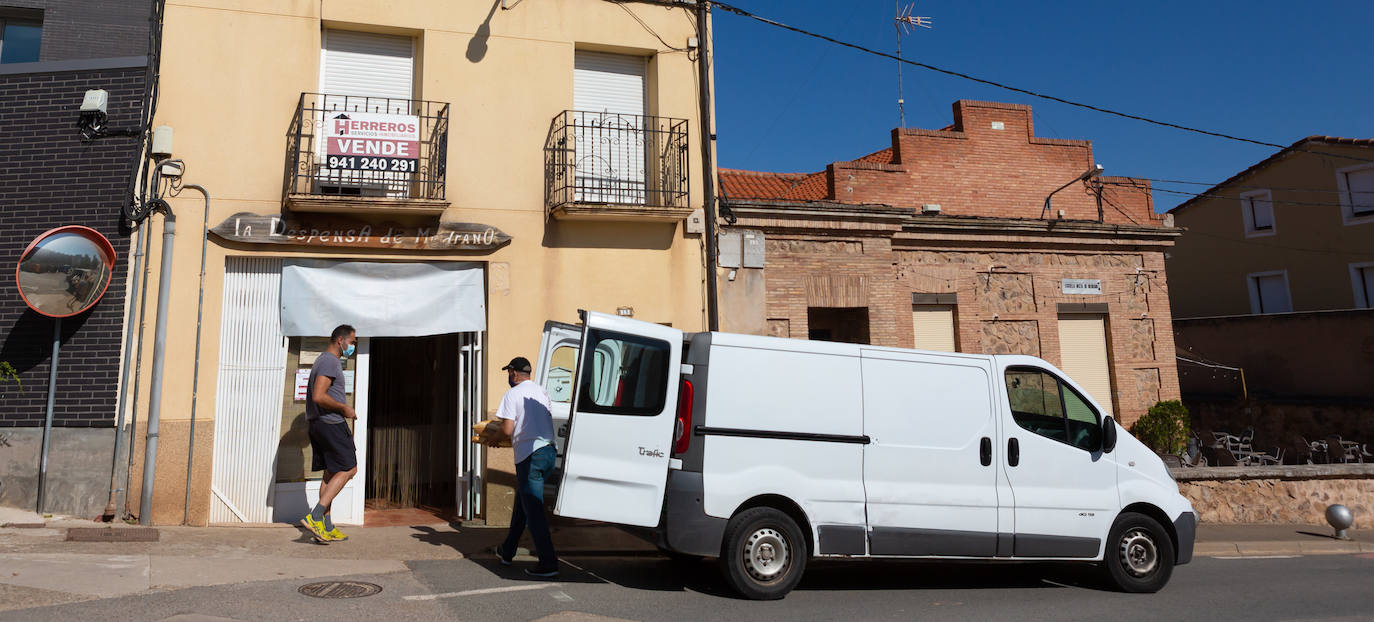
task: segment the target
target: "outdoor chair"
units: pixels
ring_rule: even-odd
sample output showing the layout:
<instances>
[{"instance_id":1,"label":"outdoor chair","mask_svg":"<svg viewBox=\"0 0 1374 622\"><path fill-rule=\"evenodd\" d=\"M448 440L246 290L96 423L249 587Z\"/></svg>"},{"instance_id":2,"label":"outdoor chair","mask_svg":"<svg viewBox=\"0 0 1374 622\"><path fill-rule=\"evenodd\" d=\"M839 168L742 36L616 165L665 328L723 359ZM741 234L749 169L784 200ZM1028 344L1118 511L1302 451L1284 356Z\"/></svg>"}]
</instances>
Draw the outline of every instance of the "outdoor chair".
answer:
<instances>
[{"instance_id":1,"label":"outdoor chair","mask_svg":"<svg viewBox=\"0 0 1374 622\"><path fill-rule=\"evenodd\" d=\"M1337 457L1341 463L1363 463L1363 453L1358 443L1350 441L1343 440L1341 436L1337 434L1332 434L1327 437L1328 453L1332 455L1334 461Z\"/></svg>"},{"instance_id":2,"label":"outdoor chair","mask_svg":"<svg viewBox=\"0 0 1374 622\"><path fill-rule=\"evenodd\" d=\"M1183 468L1183 463L1182 458L1179 456L1171 454L1158 454L1167 468Z\"/></svg>"},{"instance_id":3,"label":"outdoor chair","mask_svg":"<svg viewBox=\"0 0 1374 622\"><path fill-rule=\"evenodd\" d=\"M1274 465L1279 465L1283 464L1284 448L1275 447L1272 454L1264 452L1255 452L1249 455L1259 466Z\"/></svg>"},{"instance_id":4,"label":"outdoor chair","mask_svg":"<svg viewBox=\"0 0 1374 622\"><path fill-rule=\"evenodd\" d=\"M1239 459L1234 455L1228 447L1224 445L1204 448L1209 455L1208 460L1217 466L1225 467L1230 466L1243 466Z\"/></svg>"},{"instance_id":5,"label":"outdoor chair","mask_svg":"<svg viewBox=\"0 0 1374 622\"><path fill-rule=\"evenodd\" d=\"M1181 459L1183 467L1203 467L1207 466L1207 460L1202 453L1203 446L1199 438L1195 434L1194 437L1189 439L1185 455Z\"/></svg>"},{"instance_id":6,"label":"outdoor chair","mask_svg":"<svg viewBox=\"0 0 1374 622\"><path fill-rule=\"evenodd\" d=\"M1305 437L1299 436L1298 438L1300 442L1305 448L1308 464L1322 464L1329 463L1328 449L1325 441L1307 441Z\"/></svg>"}]
</instances>

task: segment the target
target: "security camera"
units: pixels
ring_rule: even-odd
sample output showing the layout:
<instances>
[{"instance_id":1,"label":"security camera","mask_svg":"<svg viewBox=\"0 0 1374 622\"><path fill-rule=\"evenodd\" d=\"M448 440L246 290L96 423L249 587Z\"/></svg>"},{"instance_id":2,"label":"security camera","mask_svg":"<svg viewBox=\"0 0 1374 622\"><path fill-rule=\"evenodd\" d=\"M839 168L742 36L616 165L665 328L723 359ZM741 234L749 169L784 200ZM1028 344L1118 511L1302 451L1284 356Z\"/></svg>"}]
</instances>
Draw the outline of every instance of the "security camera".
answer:
<instances>
[{"instance_id":1,"label":"security camera","mask_svg":"<svg viewBox=\"0 0 1374 622\"><path fill-rule=\"evenodd\" d=\"M103 127L107 119L108 92L102 89L92 89L86 91L80 110L79 125L82 129L93 130L98 130Z\"/></svg>"}]
</instances>

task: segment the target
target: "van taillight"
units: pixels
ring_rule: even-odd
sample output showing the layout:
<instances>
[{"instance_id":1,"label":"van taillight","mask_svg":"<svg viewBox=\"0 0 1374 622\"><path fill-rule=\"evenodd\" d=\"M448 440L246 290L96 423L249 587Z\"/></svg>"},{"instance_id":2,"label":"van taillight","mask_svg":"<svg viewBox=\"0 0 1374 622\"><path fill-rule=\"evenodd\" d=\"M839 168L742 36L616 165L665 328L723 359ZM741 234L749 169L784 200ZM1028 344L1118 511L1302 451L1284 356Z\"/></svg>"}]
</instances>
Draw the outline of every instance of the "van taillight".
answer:
<instances>
[{"instance_id":1,"label":"van taillight","mask_svg":"<svg viewBox=\"0 0 1374 622\"><path fill-rule=\"evenodd\" d=\"M691 382L685 379L680 382L673 452L677 454L684 454L690 446L694 390Z\"/></svg>"}]
</instances>

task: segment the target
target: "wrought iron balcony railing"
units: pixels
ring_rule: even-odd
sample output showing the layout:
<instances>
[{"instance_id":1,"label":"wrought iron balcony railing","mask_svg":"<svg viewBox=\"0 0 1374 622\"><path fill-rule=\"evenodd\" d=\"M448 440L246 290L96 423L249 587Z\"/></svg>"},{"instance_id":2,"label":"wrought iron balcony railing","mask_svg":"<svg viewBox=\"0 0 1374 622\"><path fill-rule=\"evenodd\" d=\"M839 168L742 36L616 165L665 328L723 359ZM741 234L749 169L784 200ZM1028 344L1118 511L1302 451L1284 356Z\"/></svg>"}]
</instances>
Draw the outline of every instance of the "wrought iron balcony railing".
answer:
<instances>
[{"instance_id":1,"label":"wrought iron balcony railing","mask_svg":"<svg viewBox=\"0 0 1374 622\"><path fill-rule=\"evenodd\" d=\"M545 194L548 208L556 215L566 212L572 207L593 205L638 207L652 210L656 208L675 217L689 213L688 120L648 116L576 111L562 111L552 120L545 147Z\"/></svg>"},{"instance_id":2,"label":"wrought iron balcony railing","mask_svg":"<svg viewBox=\"0 0 1374 622\"><path fill-rule=\"evenodd\" d=\"M285 203L304 202L320 203L321 198L406 201L444 201L445 195L446 160L449 104L444 102L310 93L302 93L287 136L286 166L283 192Z\"/></svg>"}]
</instances>

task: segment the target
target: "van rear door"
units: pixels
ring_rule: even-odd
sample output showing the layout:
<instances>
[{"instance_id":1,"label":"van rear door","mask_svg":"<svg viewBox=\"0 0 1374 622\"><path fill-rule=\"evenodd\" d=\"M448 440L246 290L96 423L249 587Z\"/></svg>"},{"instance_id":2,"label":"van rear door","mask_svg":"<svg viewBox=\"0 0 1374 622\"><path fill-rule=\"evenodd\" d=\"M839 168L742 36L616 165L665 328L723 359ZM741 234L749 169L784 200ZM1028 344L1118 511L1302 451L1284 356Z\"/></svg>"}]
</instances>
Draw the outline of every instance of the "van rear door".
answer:
<instances>
[{"instance_id":1,"label":"van rear door","mask_svg":"<svg viewBox=\"0 0 1374 622\"><path fill-rule=\"evenodd\" d=\"M561 516L647 527L657 526L661 515L675 421L683 332L669 327L597 313L587 313L575 378L575 389L561 483L554 512Z\"/></svg>"},{"instance_id":2,"label":"van rear door","mask_svg":"<svg viewBox=\"0 0 1374 622\"><path fill-rule=\"evenodd\" d=\"M565 454L566 442L573 395L574 372L582 333L582 327L570 324L548 321L545 325L541 341L538 359L535 364L535 382L544 388L549 395L552 407L551 412L555 428L555 442L557 453L560 457Z\"/></svg>"}]
</instances>

